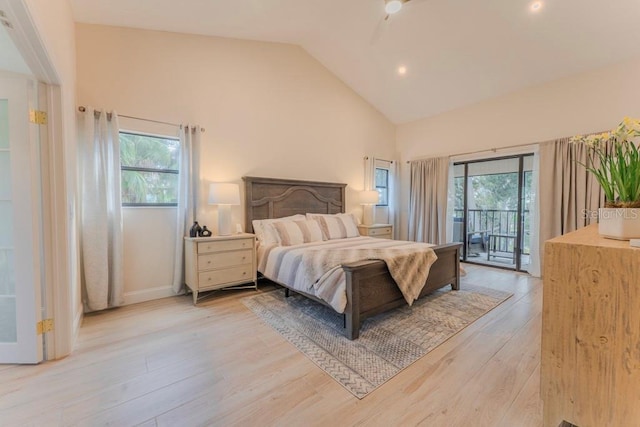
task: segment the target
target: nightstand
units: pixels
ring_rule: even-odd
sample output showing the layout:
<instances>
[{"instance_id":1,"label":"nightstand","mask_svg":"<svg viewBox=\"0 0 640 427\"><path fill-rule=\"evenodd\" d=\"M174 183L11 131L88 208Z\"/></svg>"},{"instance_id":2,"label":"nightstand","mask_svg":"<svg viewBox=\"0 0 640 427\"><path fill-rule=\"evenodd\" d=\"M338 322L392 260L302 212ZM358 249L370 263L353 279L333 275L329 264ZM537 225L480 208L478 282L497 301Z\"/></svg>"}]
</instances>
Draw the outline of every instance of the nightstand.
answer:
<instances>
[{"instance_id":1,"label":"nightstand","mask_svg":"<svg viewBox=\"0 0 640 427\"><path fill-rule=\"evenodd\" d=\"M372 225L359 225L358 228L360 235L365 236L380 238L393 239L393 226L390 224L374 224Z\"/></svg>"},{"instance_id":2,"label":"nightstand","mask_svg":"<svg viewBox=\"0 0 640 427\"><path fill-rule=\"evenodd\" d=\"M221 289L257 288L257 276L255 234L242 233L228 236L218 236L193 238L185 237L185 282L193 293L194 306L196 304L199 292ZM252 285L242 286L237 285L252 283Z\"/></svg>"}]
</instances>

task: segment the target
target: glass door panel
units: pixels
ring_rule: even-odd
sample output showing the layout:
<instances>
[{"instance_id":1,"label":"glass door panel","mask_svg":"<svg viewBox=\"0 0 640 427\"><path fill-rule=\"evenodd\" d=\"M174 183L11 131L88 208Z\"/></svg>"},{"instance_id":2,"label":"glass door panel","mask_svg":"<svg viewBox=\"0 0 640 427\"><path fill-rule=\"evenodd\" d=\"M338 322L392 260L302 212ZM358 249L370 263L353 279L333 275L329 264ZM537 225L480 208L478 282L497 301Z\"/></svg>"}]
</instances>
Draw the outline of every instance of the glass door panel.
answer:
<instances>
[{"instance_id":1,"label":"glass door panel","mask_svg":"<svg viewBox=\"0 0 640 427\"><path fill-rule=\"evenodd\" d=\"M517 229L518 187L518 176L519 162L517 158L506 158L508 159L491 160L475 162L468 165L467 209L467 222L468 256L477 262L511 268L515 268L515 253Z\"/></svg>"},{"instance_id":2,"label":"glass door panel","mask_svg":"<svg viewBox=\"0 0 640 427\"><path fill-rule=\"evenodd\" d=\"M37 173L32 166L37 163L37 141L31 137L28 118L29 110L29 81L21 78L0 78L0 363L36 363L42 360L42 338L36 334L36 325L41 316L39 242L35 233L39 209L37 197Z\"/></svg>"},{"instance_id":3,"label":"glass door panel","mask_svg":"<svg viewBox=\"0 0 640 427\"><path fill-rule=\"evenodd\" d=\"M11 178L10 153L8 150L0 148L0 200L11 200Z\"/></svg>"},{"instance_id":4,"label":"glass door panel","mask_svg":"<svg viewBox=\"0 0 640 427\"><path fill-rule=\"evenodd\" d=\"M11 195L11 175L9 141L8 110L8 99L0 99L0 343L17 343L17 328L15 280L13 257L13 226Z\"/></svg>"},{"instance_id":5,"label":"glass door panel","mask_svg":"<svg viewBox=\"0 0 640 427\"><path fill-rule=\"evenodd\" d=\"M466 248L464 236L466 232L464 225L466 216L465 213L465 164L457 164L453 166L454 201L453 222L453 242L463 243L463 249L461 255L462 260L466 259Z\"/></svg>"},{"instance_id":6,"label":"glass door panel","mask_svg":"<svg viewBox=\"0 0 640 427\"><path fill-rule=\"evenodd\" d=\"M8 109L8 99L0 99L0 149L9 150L9 132Z\"/></svg>"},{"instance_id":7,"label":"glass door panel","mask_svg":"<svg viewBox=\"0 0 640 427\"><path fill-rule=\"evenodd\" d=\"M533 199L533 155L523 156L522 185L521 216L522 228L520 258L520 270L528 271L530 263L531 251L532 215L533 207L532 203Z\"/></svg>"},{"instance_id":8,"label":"glass door panel","mask_svg":"<svg viewBox=\"0 0 640 427\"><path fill-rule=\"evenodd\" d=\"M529 209L531 197L532 155L519 155L511 157L464 162L454 165L454 200L453 241L463 243L463 253L462 257L464 261L519 270L529 265L530 220Z\"/></svg>"}]
</instances>

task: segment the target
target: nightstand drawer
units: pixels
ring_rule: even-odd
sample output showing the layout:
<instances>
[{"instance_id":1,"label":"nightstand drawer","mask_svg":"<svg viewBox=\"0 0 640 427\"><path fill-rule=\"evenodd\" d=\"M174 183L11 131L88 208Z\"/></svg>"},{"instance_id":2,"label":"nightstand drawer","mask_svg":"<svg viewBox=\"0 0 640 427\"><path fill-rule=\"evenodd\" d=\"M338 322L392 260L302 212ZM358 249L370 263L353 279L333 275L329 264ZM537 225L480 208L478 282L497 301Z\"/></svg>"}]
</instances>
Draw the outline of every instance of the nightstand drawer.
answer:
<instances>
[{"instance_id":1,"label":"nightstand drawer","mask_svg":"<svg viewBox=\"0 0 640 427\"><path fill-rule=\"evenodd\" d=\"M198 270L200 271L235 266L252 263L252 252L251 248L246 250L228 252L216 252L198 256Z\"/></svg>"},{"instance_id":2,"label":"nightstand drawer","mask_svg":"<svg viewBox=\"0 0 640 427\"><path fill-rule=\"evenodd\" d=\"M239 281L249 281L253 280L252 264L248 264L241 266L218 270L207 271L199 274L199 284L200 289L204 289L208 287L218 285Z\"/></svg>"},{"instance_id":3,"label":"nightstand drawer","mask_svg":"<svg viewBox=\"0 0 640 427\"><path fill-rule=\"evenodd\" d=\"M198 254L201 254L211 252L219 252L232 250L247 249L252 249L254 243L254 239L252 238L250 239L235 239L223 241L215 241L201 242L197 244L198 248L197 247Z\"/></svg>"},{"instance_id":4,"label":"nightstand drawer","mask_svg":"<svg viewBox=\"0 0 640 427\"><path fill-rule=\"evenodd\" d=\"M373 237L380 236L384 235L391 236L392 232L392 227L382 227L380 228L370 229L368 233L369 236Z\"/></svg>"}]
</instances>

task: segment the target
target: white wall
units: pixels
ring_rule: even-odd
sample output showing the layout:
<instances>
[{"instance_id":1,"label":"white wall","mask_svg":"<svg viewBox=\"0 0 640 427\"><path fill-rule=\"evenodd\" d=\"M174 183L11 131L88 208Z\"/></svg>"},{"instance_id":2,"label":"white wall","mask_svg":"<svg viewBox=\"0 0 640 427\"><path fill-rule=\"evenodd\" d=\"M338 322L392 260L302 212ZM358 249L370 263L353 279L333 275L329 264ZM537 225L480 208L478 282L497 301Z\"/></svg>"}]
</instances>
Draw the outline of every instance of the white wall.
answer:
<instances>
[{"instance_id":1,"label":"white wall","mask_svg":"<svg viewBox=\"0 0 640 427\"><path fill-rule=\"evenodd\" d=\"M177 123L197 123L207 129L202 135L201 178L202 187L198 220L216 231L216 208L206 205L207 184L214 181L242 183L241 177L247 175L330 181L347 183L347 211L360 211L355 194L364 186L364 155L395 159L395 126L302 49L291 45L81 24L76 24L78 104L115 110L123 114ZM170 275L163 281L158 278L143 286L139 283L146 267L129 266L125 279L125 291L140 296L141 288L153 289L170 286ZM173 244L150 246L145 256L150 259L165 259ZM243 223L243 207L233 207L233 223ZM128 250L141 244L127 231L125 246ZM143 222L144 213L138 211L137 223ZM125 221L131 222L135 213L128 212Z\"/></svg>"},{"instance_id":2,"label":"white wall","mask_svg":"<svg viewBox=\"0 0 640 427\"><path fill-rule=\"evenodd\" d=\"M403 181L402 206L408 206L408 166L405 161L421 158L443 156L546 141L563 137L605 130L615 127L624 116L640 117L640 86L637 82L640 75L640 58L632 61L551 82L436 116L400 125L397 129L397 145L401 160ZM401 237L407 237L407 211L403 208L401 219Z\"/></svg>"},{"instance_id":3,"label":"white wall","mask_svg":"<svg viewBox=\"0 0 640 427\"><path fill-rule=\"evenodd\" d=\"M149 207L138 208L124 207L123 214L124 251L126 255L124 261L124 275L126 284L125 295L125 305L153 299L161 298L173 295L170 284L173 275L175 235L176 209L163 207L159 208Z\"/></svg>"}]
</instances>

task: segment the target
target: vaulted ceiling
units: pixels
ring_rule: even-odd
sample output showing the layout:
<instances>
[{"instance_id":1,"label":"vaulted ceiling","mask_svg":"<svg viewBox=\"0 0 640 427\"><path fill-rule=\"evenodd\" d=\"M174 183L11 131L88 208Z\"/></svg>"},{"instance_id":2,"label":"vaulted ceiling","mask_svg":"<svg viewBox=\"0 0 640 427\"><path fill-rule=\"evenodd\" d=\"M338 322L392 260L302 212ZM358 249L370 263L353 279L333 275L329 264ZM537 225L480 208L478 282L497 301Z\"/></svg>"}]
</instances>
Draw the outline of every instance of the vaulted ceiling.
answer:
<instances>
[{"instance_id":1,"label":"vaulted ceiling","mask_svg":"<svg viewBox=\"0 0 640 427\"><path fill-rule=\"evenodd\" d=\"M131 0L72 0L76 20L80 22L266 41L290 43L300 45L393 122L401 123L433 115L508 93L520 89L640 56L640 0L542 0L538 11L531 11L532 0L412 0L398 13L384 21L384 0ZM398 73L399 67L407 67L404 76Z\"/></svg>"}]
</instances>

